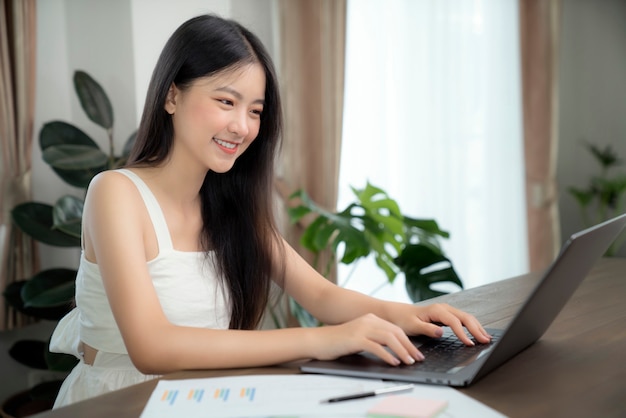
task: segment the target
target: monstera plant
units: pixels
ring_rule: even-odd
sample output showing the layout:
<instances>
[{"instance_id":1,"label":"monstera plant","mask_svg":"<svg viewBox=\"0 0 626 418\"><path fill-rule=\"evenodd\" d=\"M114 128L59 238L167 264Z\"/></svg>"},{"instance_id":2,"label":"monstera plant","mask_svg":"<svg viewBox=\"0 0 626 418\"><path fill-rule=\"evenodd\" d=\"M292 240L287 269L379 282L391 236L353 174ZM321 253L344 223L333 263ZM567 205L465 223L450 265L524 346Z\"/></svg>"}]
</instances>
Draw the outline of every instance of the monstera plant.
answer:
<instances>
[{"instance_id":1,"label":"monstera plant","mask_svg":"<svg viewBox=\"0 0 626 418\"><path fill-rule=\"evenodd\" d=\"M400 273L405 275L405 286L409 297L415 302L431 298L446 293L431 287L438 283L449 282L463 289L463 284L452 263L441 248L440 239L449 237L449 233L439 228L437 221L430 219L416 219L402 214L397 202L382 189L367 182L365 189L351 188L356 199L340 212L327 211L317 205L302 189L292 194L290 198L299 202L296 206L288 209L290 220L295 223L308 216L310 220L300 239L301 245L315 254L313 265L323 274L327 275L334 263L338 262L349 265L371 255L391 284ZM301 323L312 323L310 316L291 301L292 310ZM326 249L330 249L331 257L325 265L319 267L319 255Z\"/></svg>"},{"instance_id":2,"label":"monstera plant","mask_svg":"<svg viewBox=\"0 0 626 418\"><path fill-rule=\"evenodd\" d=\"M90 120L105 130L108 143L108 152L104 152L94 140L76 126L62 121L52 121L44 124L39 133L39 143L43 159L64 182L85 191L93 176L102 171L120 166L125 162L135 137L135 132L128 138L120 155L115 154L113 136L114 116L111 103L103 88L85 71L76 71L73 76L73 84L81 106ZM80 247L81 226L84 192L83 196L63 195L53 204L38 202L25 202L12 209L11 216L18 228L37 241L47 245L61 247ZM5 290L3 294L9 305L19 312L41 319L58 320L71 309L74 296L76 270L69 268L51 268L11 284ZM50 353L47 348L48 342L28 340L16 342L10 349L10 355L19 362L33 368L68 371L75 365L76 359L70 355ZM60 382L48 382L42 387L36 387L32 391L34 397L54 398Z\"/></svg>"}]
</instances>

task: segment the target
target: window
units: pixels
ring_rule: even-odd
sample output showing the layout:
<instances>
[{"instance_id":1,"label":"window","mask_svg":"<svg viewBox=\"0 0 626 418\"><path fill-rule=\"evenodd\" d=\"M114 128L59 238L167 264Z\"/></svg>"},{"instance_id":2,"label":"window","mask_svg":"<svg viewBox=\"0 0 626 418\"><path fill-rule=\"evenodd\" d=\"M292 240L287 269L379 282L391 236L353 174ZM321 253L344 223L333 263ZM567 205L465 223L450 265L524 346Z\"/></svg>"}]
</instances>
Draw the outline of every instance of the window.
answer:
<instances>
[{"instance_id":1,"label":"window","mask_svg":"<svg viewBox=\"0 0 626 418\"><path fill-rule=\"evenodd\" d=\"M344 120L338 208L343 209L353 197L350 187L363 188L367 181L386 190L399 204L403 212L416 218L433 218L452 235L442 242L445 252L452 261L467 288L473 287L527 272L527 249L523 172L522 115L517 0L512 0L361 0L348 2ZM370 294L387 280L371 260L363 260L350 276L351 266L339 265L339 284L352 277L344 286ZM392 286L383 286L374 294L381 298L408 301L401 276Z\"/></svg>"}]
</instances>

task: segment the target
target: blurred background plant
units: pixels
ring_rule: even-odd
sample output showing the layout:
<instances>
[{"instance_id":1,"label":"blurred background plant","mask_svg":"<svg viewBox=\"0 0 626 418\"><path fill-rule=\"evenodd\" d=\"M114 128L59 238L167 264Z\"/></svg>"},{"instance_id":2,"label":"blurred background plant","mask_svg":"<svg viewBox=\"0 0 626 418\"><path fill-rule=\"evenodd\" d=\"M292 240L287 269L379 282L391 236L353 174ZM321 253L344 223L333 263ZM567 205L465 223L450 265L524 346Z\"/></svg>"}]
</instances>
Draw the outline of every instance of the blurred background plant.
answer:
<instances>
[{"instance_id":1,"label":"blurred background plant","mask_svg":"<svg viewBox=\"0 0 626 418\"><path fill-rule=\"evenodd\" d=\"M372 254L376 264L385 275L388 283L393 283L399 274L404 274L406 291L411 300L415 302L428 299L448 292L435 288L437 284L448 282L461 289L464 285L454 268L452 262L444 253L439 239L449 238L449 233L441 229L434 219L417 219L404 215L395 200L389 197L386 191L369 183L362 189L351 188L356 199L340 212L333 212L325 210L312 201L305 191L299 190L290 196L290 200L300 202L287 210L292 223L299 222L308 216L310 221L307 225L300 240L301 245L315 254L313 266L327 278L336 262L356 266L357 262ZM308 326L321 325L294 301L290 299L290 309L301 325ZM332 255L325 265L319 265L319 255L328 248ZM345 286L351 275L340 285Z\"/></svg>"},{"instance_id":2,"label":"blurred background plant","mask_svg":"<svg viewBox=\"0 0 626 418\"><path fill-rule=\"evenodd\" d=\"M615 169L624 163L610 145L601 148L591 143L586 143L585 147L599 166L599 173L591 177L586 187L569 187L568 190L578 203L582 219L586 228L626 212L626 172L615 173ZM606 252L606 256L614 256L626 239L626 233L622 233Z\"/></svg>"},{"instance_id":3,"label":"blurred background plant","mask_svg":"<svg viewBox=\"0 0 626 418\"><path fill-rule=\"evenodd\" d=\"M108 153L103 152L97 143L80 129L69 123L61 121L52 121L44 124L39 133L39 143L43 159L63 181L70 185L83 190L83 196L63 195L53 205L39 202L27 202L17 205L11 212L13 222L25 233L43 244L61 247L80 247L82 214L85 191L90 181L97 173L124 165L135 139L136 132L129 136L119 156L115 154L113 136L114 115L111 103L103 88L86 72L78 70L73 74L73 84L82 108L90 120L105 130L108 141ZM76 270L68 268L52 268L39 272L35 275L13 283L4 290L3 294L9 306L21 313L40 319L58 321L73 307ZM63 372L69 372L78 361L74 356L48 352L49 341L19 340L11 347L9 353L13 359L31 368ZM33 399L53 401L60 385L59 379L36 386L30 391Z\"/></svg>"}]
</instances>

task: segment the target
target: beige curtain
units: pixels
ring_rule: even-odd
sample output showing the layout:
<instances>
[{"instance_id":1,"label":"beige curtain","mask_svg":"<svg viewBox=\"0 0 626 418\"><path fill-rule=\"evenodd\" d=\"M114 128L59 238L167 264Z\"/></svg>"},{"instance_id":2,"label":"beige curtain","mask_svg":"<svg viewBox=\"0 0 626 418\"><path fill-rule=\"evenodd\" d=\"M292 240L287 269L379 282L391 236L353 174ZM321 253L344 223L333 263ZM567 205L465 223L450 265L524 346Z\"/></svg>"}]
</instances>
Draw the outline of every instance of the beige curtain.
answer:
<instances>
[{"instance_id":1,"label":"beige curtain","mask_svg":"<svg viewBox=\"0 0 626 418\"><path fill-rule=\"evenodd\" d=\"M278 68L285 118L283 149L278 169L277 188L285 209L289 205L288 196L298 189L303 189L322 207L331 210L336 209L341 141L343 103L346 0L278 0L280 36L280 47ZM312 254L298 244L304 228L303 224L291 225L285 215L282 224L285 238L308 262L313 262ZM317 266L324 266L328 259L328 254L323 254ZM292 326L298 323L287 313L287 323ZM335 280L336 270L332 269L329 279Z\"/></svg>"},{"instance_id":2,"label":"beige curtain","mask_svg":"<svg viewBox=\"0 0 626 418\"><path fill-rule=\"evenodd\" d=\"M284 200L297 189L304 189L318 204L327 209L334 210L337 202L338 181L341 141L343 100L346 2L342 0L279 0L280 50L279 72L285 116L284 145L279 172L279 191ZM302 232L302 225L286 225L286 239L304 256L308 258L307 250L299 248L298 241Z\"/></svg>"},{"instance_id":3,"label":"beige curtain","mask_svg":"<svg viewBox=\"0 0 626 418\"><path fill-rule=\"evenodd\" d=\"M7 285L17 280L32 276L39 266L35 243L12 225L10 211L15 205L31 198L31 153L33 137L34 100L35 93L36 11L36 0L0 0L0 160L1 164L0 191L0 290L4 291ZM29 319L10 310L5 304L4 298L0 298L0 330L8 329L25 324Z\"/></svg>"},{"instance_id":4,"label":"beige curtain","mask_svg":"<svg viewBox=\"0 0 626 418\"><path fill-rule=\"evenodd\" d=\"M556 177L558 126L558 60L561 0L519 0L523 99L524 148L525 152L529 259L531 271L544 269L554 260L560 248L560 234Z\"/></svg>"}]
</instances>

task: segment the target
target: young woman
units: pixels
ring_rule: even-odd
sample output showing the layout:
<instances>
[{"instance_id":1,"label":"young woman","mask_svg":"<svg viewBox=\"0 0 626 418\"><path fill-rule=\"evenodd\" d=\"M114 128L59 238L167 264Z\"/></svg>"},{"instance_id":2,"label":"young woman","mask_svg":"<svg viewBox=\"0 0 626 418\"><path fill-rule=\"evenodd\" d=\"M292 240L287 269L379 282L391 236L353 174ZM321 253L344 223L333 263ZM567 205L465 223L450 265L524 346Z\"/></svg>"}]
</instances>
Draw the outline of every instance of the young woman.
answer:
<instances>
[{"instance_id":1,"label":"young woman","mask_svg":"<svg viewBox=\"0 0 626 418\"><path fill-rule=\"evenodd\" d=\"M423 307L383 301L333 285L312 268L279 236L272 215L271 202L274 158L280 142L281 108L275 71L266 50L256 36L237 23L207 14L192 19L178 28L166 44L156 66L150 85L135 147L126 168L99 173L90 184L83 213L83 248L76 284L76 308L59 323L51 343L51 350L75 354L81 360L65 381L54 407L61 406L178 370L263 366L304 359L327 359L362 351L373 353L391 365L408 364L424 359L406 335L424 334L436 337L443 331L434 322L448 324L465 344L473 344L464 332L464 327L481 343L491 339L474 317L442 303ZM327 326L322 327L256 330L267 303L272 280Z\"/></svg>"}]
</instances>

